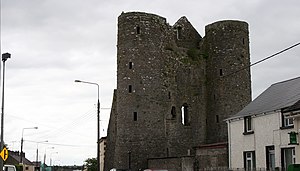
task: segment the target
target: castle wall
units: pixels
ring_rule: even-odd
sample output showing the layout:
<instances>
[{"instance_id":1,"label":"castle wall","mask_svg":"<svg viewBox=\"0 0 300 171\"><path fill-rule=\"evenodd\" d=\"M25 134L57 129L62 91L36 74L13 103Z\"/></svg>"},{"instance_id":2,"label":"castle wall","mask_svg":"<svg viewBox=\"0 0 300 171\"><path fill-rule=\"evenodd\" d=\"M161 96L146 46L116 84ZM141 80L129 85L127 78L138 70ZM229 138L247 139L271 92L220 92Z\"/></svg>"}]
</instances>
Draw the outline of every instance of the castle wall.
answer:
<instances>
[{"instance_id":1,"label":"castle wall","mask_svg":"<svg viewBox=\"0 0 300 171\"><path fill-rule=\"evenodd\" d=\"M155 158L177 158L196 155L195 147L202 144L227 141L227 124L222 121L244 107L251 99L250 67L231 75L235 71L250 65L248 24L240 21L221 21L206 26L206 36L202 38L188 20L183 16L173 27L166 23L166 19L157 15L138 12L121 13L118 20L117 71L117 89L109 126L107 148L106 171L112 168L137 170L148 168L148 159L159 164L159 160L155 161ZM206 157L203 155L197 159ZM178 31L180 27L180 36Z\"/></svg>"},{"instance_id":2,"label":"castle wall","mask_svg":"<svg viewBox=\"0 0 300 171\"><path fill-rule=\"evenodd\" d=\"M152 157L161 157L166 155L166 140L164 118L164 114L167 108L165 103L168 99L168 92L163 84L164 83L162 74L164 66L164 57L161 50L163 46L165 38L165 31L168 26L165 19L156 15L152 15L143 13L124 13L118 17L118 65L117 80L118 102L117 111L118 115L117 140L115 155L115 168L131 168L134 170L147 167L147 158Z\"/></svg>"},{"instance_id":3,"label":"castle wall","mask_svg":"<svg viewBox=\"0 0 300 171\"><path fill-rule=\"evenodd\" d=\"M239 111L251 101L251 87L250 68L249 39L248 25L246 22L236 21L220 21L206 26L205 31L205 53L208 55L207 60L207 84L208 88L207 95L208 99L207 100L208 105L207 108L207 121L208 125L207 130L207 142L210 143L227 141L227 127L224 120Z\"/></svg>"},{"instance_id":4,"label":"castle wall","mask_svg":"<svg viewBox=\"0 0 300 171\"><path fill-rule=\"evenodd\" d=\"M165 54L167 61L164 66L165 68L164 79L167 80L166 85L169 92L169 102L170 102L168 110L169 111L166 115L166 131L168 144L167 145L167 157L193 155L194 151L193 147L197 144L204 141L205 119L206 96L205 89L205 59L200 55L199 42L203 39L188 21L184 16L172 27L175 31L175 35L172 35L173 39L169 40L169 44L176 44L176 46L165 50ZM175 29L180 26L181 30L181 35L179 40ZM187 116L183 117L182 107L186 107ZM184 45L183 42L189 42Z\"/></svg>"},{"instance_id":5,"label":"castle wall","mask_svg":"<svg viewBox=\"0 0 300 171\"><path fill-rule=\"evenodd\" d=\"M104 164L104 171L111 170L109 169L114 168L115 158L114 159L115 153L116 140L117 130L117 114L116 110L117 104L117 92L118 91L114 90L112 106L110 115L109 126L108 124L106 147L104 155L105 155Z\"/></svg>"},{"instance_id":6,"label":"castle wall","mask_svg":"<svg viewBox=\"0 0 300 171\"><path fill-rule=\"evenodd\" d=\"M187 19L185 16L183 17L182 17L174 24L173 29L175 33L175 40L178 47L182 47L190 49L198 47L200 42L202 38L195 28L192 25Z\"/></svg>"},{"instance_id":7,"label":"castle wall","mask_svg":"<svg viewBox=\"0 0 300 171\"><path fill-rule=\"evenodd\" d=\"M190 57L186 56L182 56L181 59L177 59L177 64L179 65L176 69L170 88L171 96L171 105L169 108L170 117L167 117L166 123L168 139L168 146L169 152L168 156L172 157L177 156L181 156L190 155L194 154L193 147L199 143L204 142L205 136L204 129L205 131L205 109L206 105L205 100L206 96L205 91L205 76L203 72L204 61L193 61ZM187 114L184 119L183 114L182 107L186 106L187 110ZM176 117L172 117L172 108L176 108ZM186 120L186 123L183 121Z\"/></svg>"}]
</instances>

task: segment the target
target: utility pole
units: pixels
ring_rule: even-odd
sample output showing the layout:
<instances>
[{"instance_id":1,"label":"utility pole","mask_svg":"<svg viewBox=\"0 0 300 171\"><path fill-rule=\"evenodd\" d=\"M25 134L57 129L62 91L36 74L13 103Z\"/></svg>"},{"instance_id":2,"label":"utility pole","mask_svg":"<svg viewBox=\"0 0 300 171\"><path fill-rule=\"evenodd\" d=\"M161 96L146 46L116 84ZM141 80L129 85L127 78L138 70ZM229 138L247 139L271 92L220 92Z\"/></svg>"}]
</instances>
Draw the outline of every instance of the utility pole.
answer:
<instances>
[{"instance_id":1,"label":"utility pole","mask_svg":"<svg viewBox=\"0 0 300 171\"><path fill-rule=\"evenodd\" d=\"M2 74L3 72L2 81L3 81L2 84L2 100L1 117L1 135L0 150L2 151L4 147L4 134L3 136L4 132L4 88L5 72L5 61L12 56L10 55L12 54L7 53L3 53L5 54L2 54L3 68ZM0 167L2 170L3 166L3 161L4 160L0 159Z\"/></svg>"},{"instance_id":2,"label":"utility pole","mask_svg":"<svg viewBox=\"0 0 300 171\"><path fill-rule=\"evenodd\" d=\"M79 80L75 80L75 82L80 83L92 84L97 86L97 171L100 171L101 170L100 163L100 136L101 138L100 131L100 106L99 89L99 84L92 82L83 81Z\"/></svg>"}]
</instances>

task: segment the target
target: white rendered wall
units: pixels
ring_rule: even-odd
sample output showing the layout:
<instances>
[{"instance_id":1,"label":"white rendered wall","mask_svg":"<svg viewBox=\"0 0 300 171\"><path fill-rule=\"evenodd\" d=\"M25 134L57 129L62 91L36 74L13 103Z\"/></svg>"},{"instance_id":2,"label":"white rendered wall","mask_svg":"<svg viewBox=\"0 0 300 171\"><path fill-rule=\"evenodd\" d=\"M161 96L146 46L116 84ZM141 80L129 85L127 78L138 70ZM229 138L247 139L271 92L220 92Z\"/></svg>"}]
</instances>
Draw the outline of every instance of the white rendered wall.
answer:
<instances>
[{"instance_id":1,"label":"white rendered wall","mask_svg":"<svg viewBox=\"0 0 300 171\"><path fill-rule=\"evenodd\" d=\"M281 167L281 148L291 147L295 147L291 145L288 145L289 141L289 132L297 130L298 129L287 129L281 130L281 115L280 111L275 113L261 115L256 117L252 117L253 128L254 134L243 135L244 131L244 119L234 120L228 121L229 140L229 168L244 168L243 153L245 151L255 151L256 159L256 168L266 168L266 146L274 145L275 149L275 167ZM296 148L296 152L300 153L297 145ZM296 156L296 160L300 157Z\"/></svg>"}]
</instances>

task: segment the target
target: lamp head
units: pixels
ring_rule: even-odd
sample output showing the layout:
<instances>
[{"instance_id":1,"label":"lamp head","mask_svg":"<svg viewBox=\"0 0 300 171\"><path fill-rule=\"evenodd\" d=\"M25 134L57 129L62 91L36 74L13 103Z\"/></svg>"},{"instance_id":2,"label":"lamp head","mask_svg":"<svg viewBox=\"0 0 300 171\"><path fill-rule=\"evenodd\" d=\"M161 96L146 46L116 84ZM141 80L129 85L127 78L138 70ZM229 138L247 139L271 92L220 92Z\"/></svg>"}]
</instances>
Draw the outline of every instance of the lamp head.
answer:
<instances>
[{"instance_id":1,"label":"lamp head","mask_svg":"<svg viewBox=\"0 0 300 171\"><path fill-rule=\"evenodd\" d=\"M9 58L11 57L11 54L9 53L6 53L2 54L2 61L4 62Z\"/></svg>"},{"instance_id":2,"label":"lamp head","mask_svg":"<svg viewBox=\"0 0 300 171\"><path fill-rule=\"evenodd\" d=\"M81 82L83 81L77 80L74 81L77 82Z\"/></svg>"}]
</instances>

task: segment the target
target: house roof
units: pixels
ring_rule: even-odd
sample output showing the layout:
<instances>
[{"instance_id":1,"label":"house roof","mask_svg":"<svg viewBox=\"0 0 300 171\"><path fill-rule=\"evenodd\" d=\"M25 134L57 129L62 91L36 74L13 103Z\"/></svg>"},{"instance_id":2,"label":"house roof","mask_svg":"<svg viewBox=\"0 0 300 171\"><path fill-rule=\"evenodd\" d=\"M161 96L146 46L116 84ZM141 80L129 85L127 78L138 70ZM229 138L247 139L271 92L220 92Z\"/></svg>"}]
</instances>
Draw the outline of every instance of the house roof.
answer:
<instances>
[{"instance_id":1,"label":"house roof","mask_svg":"<svg viewBox=\"0 0 300 171\"><path fill-rule=\"evenodd\" d=\"M10 151L8 152L9 156L6 162L7 164L11 164L16 165L14 164L19 164L20 159L20 155L18 151ZM23 164L28 165L33 165L33 163L26 158L24 153L23 152L22 160Z\"/></svg>"},{"instance_id":2,"label":"house roof","mask_svg":"<svg viewBox=\"0 0 300 171\"><path fill-rule=\"evenodd\" d=\"M297 77L292 79L276 83L272 85L261 94L238 113L227 120L258 114L266 113L283 109L284 108L290 107L292 106L299 107L300 93L300 77Z\"/></svg>"},{"instance_id":3,"label":"house roof","mask_svg":"<svg viewBox=\"0 0 300 171\"><path fill-rule=\"evenodd\" d=\"M289 112L293 111L300 110L300 100L296 102L296 103L289 107L284 109L284 110L281 111L285 112Z\"/></svg>"}]
</instances>

